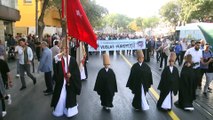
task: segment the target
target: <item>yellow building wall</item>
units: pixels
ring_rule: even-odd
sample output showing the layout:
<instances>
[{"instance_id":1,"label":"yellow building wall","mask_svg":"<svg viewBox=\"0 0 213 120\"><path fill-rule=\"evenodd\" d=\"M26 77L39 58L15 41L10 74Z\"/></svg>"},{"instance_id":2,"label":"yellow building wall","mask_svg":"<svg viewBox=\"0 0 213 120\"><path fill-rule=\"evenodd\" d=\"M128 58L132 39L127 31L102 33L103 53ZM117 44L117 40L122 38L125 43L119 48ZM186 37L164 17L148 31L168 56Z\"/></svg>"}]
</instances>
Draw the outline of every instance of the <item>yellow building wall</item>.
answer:
<instances>
[{"instance_id":1,"label":"yellow building wall","mask_svg":"<svg viewBox=\"0 0 213 120\"><path fill-rule=\"evenodd\" d=\"M18 9L20 12L21 17L20 21L17 21L15 25L17 27L35 27L35 4L36 6L35 0L32 0L32 3L24 3L24 0L18 0ZM44 21L45 25L50 26L58 27L62 26L60 24L60 19L59 14L56 8L54 7L50 7L52 8L48 8L45 12L45 14ZM38 17L39 17L41 10L42 0L38 0Z\"/></svg>"},{"instance_id":2,"label":"yellow building wall","mask_svg":"<svg viewBox=\"0 0 213 120\"><path fill-rule=\"evenodd\" d=\"M24 0L18 0L18 9L20 12L21 18L19 22L18 20L15 24L16 27L34 27L35 25L35 13L36 15L35 8L35 4L36 6L35 0L32 0L32 3L25 3ZM41 7L41 2L42 1L38 0L38 11L40 14L41 9L40 11Z\"/></svg>"},{"instance_id":3,"label":"yellow building wall","mask_svg":"<svg viewBox=\"0 0 213 120\"><path fill-rule=\"evenodd\" d=\"M59 12L58 12L57 8L53 7L49 8L45 11L45 13L44 22L46 26L61 27L60 18Z\"/></svg>"}]
</instances>

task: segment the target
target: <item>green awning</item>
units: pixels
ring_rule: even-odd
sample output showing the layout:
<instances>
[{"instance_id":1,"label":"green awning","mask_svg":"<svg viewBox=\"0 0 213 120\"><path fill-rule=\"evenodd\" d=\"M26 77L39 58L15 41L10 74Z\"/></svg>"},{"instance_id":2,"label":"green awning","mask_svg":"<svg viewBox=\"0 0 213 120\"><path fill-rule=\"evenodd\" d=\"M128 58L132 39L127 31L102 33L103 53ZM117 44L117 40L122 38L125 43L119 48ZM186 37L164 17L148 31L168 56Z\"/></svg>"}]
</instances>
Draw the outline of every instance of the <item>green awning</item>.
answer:
<instances>
[{"instance_id":1,"label":"green awning","mask_svg":"<svg viewBox=\"0 0 213 120\"><path fill-rule=\"evenodd\" d=\"M198 25L199 28L203 34L207 43L209 43L212 47L213 45L213 25L204 26L200 25Z\"/></svg>"}]
</instances>

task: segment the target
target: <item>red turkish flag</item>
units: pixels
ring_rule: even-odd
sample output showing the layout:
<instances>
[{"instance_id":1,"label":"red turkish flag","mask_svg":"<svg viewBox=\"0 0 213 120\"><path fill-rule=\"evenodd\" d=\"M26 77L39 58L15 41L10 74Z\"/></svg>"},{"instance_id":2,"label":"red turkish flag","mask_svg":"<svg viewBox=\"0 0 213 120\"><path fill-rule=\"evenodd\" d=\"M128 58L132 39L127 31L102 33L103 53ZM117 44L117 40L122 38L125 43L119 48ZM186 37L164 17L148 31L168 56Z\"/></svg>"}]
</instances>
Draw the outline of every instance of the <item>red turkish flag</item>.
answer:
<instances>
[{"instance_id":1,"label":"red turkish flag","mask_svg":"<svg viewBox=\"0 0 213 120\"><path fill-rule=\"evenodd\" d=\"M93 48L97 49L97 38L90 23L88 19L80 2L80 0L67 0L66 4L67 12L67 21L68 35L69 35L80 40L85 42L92 46ZM64 0L62 0L63 3ZM64 8L64 6L61 7Z\"/></svg>"}]
</instances>

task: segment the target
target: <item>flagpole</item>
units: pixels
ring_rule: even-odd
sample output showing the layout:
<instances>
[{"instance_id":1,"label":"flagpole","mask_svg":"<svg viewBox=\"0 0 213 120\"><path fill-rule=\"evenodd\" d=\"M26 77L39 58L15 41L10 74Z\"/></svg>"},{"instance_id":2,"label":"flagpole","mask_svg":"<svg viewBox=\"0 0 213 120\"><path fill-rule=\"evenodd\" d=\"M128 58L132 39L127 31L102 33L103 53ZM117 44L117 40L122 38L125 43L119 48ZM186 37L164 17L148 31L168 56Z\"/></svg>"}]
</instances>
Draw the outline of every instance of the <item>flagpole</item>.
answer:
<instances>
[{"instance_id":1,"label":"flagpole","mask_svg":"<svg viewBox=\"0 0 213 120\"><path fill-rule=\"evenodd\" d=\"M67 38L68 29L67 28L67 0L65 0L64 3L64 17L65 25L66 33L65 37L66 51L66 57L67 61L66 59L67 63L67 73L68 73L69 69L68 56L68 51ZM69 85L69 78L66 76L65 76L67 80L67 85ZM66 63L65 62L65 64L66 64ZM67 74L66 74L66 75L67 75Z\"/></svg>"}]
</instances>

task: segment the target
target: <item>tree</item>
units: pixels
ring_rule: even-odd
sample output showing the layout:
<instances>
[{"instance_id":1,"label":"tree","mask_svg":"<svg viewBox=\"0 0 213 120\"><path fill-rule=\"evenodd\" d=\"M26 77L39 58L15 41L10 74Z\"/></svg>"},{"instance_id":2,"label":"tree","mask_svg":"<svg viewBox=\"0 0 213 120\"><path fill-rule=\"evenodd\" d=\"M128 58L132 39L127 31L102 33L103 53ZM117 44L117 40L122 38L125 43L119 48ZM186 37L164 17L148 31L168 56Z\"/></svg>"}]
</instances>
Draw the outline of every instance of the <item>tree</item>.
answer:
<instances>
[{"instance_id":1,"label":"tree","mask_svg":"<svg viewBox=\"0 0 213 120\"><path fill-rule=\"evenodd\" d=\"M131 30L138 31L142 31L143 25L143 19L139 17L135 19L130 22L128 26Z\"/></svg>"},{"instance_id":2,"label":"tree","mask_svg":"<svg viewBox=\"0 0 213 120\"><path fill-rule=\"evenodd\" d=\"M42 6L41 14L40 15L38 21L38 36L40 41L42 39L43 31L45 27L44 21L43 18L44 20L45 11L48 5L49 1L50 0L44 0Z\"/></svg>"},{"instance_id":3,"label":"tree","mask_svg":"<svg viewBox=\"0 0 213 120\"><path fill-rule=\"evenodd\" d=\"M180 20L185 23L189 22L193 19L192 17L192 13L196 11L199 5L203 4L200 2L202 0L179 0L181 7L180 16Z\"/></svg>"},{"instance_id":4,"label":"tree","mask_svg":"<svg viewBox=\"0 0 213 120\"><path fill-rule=\"evenodd\" d=\"M185 23L189 23L193 20L198 20L204 22L213 22L213 0L178 0L174 1L171 1L164 5L160 10L160 14L164 19L164 20L168 21L174 25L176 25L178 21L179 21L185 24Z\"/></svg>"},{"instance_id":5,"label":"tree","mask_svg":"<svg viewBox=\"0 0 213 120\"><path fill-rule=\"evenodd\" d=\"M192 19L196 19L202 22L213 22L213 0L201 0L200 2L202 3L197 6L197 10L193 12L192 13L191 15Z\"/></svg>"},{"instance_id":6,"label":"tree","mask_svg":"<svg viewBox=\"0 0 213 120\"><path fill-rule=\"evenodd\" d=\"M149 18L144 18L143 21L142 25L143 23L143 29L148 28L153 28L158 24L160 19L157 17L154 16Z\"/></svg>"},{"instance_id":7,"label":"tree","mask_svg":"<svg viewBox=\"0 0 213 120\"><path fill-rule=\"evenodd\" d=\"M125 31L128 27L128 25L132 19L124 15L120 14L108 14L110 15L106 15L104 18L103 23L105 26L109 26L115 29L123 29Z\"/></svg>"},{"instance_id":8,"label":"tree","mask_svg":"<svg viewBox=\"0 0 213 120\"><path fill-rule=\"evenodd\" d=\"M97 28L102 25L101 22L102 19L104 15L108 13L107 9L101 6L97 5L95 1L81 0L82 5L92 26L94 27L92 28ZM61 16L62 9L61 6L62 6L61 3L62 3L61 0L52 0L49 5L49 7L53 6L57 7L58 11L60 15L61 18ZM62 36L65 36L66 34L66 25L65 21L61 19L62 32Z\"/></svg>"},{"instance_id":9,"label":"tree","mask_svg":"<svg viewBox=\"0 0 213 120\"><path fill-rule=\"evenodd\" d=\"M138 31L144 31L144 29L149 28L154 28L159 22L159 18L154 16L153 17L145 18L143 18L139 17L131 21L128 26L131 30Z\"/></svg>"},{"instance_id":10,"label":"tree","mask_svg":"<svg viewBox=\"0 0 213 120\"><path fill-rule=\"evenodd\" d=\"M180 12L181 8L179 7L181 7L179 2L169 1L171 2L169 2L162 6L160 10L160 14L163 18L164 20L169 22L173 25L175 26L179 20L180 19L179 15L180 17Z\"/></svg>"},{"instance_id":11,"label":"tree","mask_svg":"<svg viewBox=\"0 0 213 120\"><path fill-rule=\"evenodd\" d=\"M85 0L81 0L81 2L83 6L89 20L91 24L94 28L98 28L102 27L103 23L102 25L102 20L104 16L108 14L108 10L105 8L99 5L98 6L95 0L91 1Z\"/></svg>"}]
</instances>

